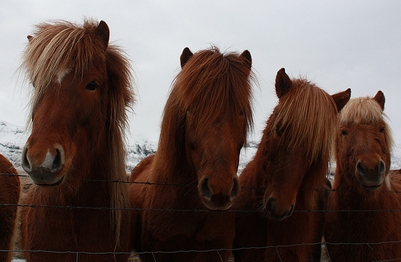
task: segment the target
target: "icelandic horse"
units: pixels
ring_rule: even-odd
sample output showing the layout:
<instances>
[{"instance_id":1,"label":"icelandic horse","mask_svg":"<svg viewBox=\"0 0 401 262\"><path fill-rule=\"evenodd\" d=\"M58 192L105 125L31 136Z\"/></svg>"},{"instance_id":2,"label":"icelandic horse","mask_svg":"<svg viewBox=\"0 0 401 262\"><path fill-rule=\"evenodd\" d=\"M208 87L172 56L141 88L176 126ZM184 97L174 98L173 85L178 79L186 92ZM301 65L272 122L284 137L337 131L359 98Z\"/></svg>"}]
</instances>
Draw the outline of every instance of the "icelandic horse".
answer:
<instances>
[{"instance_id":1,"label":"icelandic horse","mask_svg":"<svg viewBox=\"0 0 401 262\"><path fill-rule=\"evenodd\" d=\"M177 76L165 106L158 148L155 154L144 159L131 173L130 197L132 208L137 210L135 216L137 220L135 250L143 261L228 261L234 236L234 216L230 213L224 212L232 206L240 191L240 186L237 175L240 150L246 142L247 132L252 123L251 99L252 95L251 82L253 75L251 69L251 54L247 50L242 53L220 53L216 47L193 53L186 47L180 57L182 70Z\"/></svg>"},{"instance_id":2,"label":"icelandic horse","mask_svg":"<svg viewBox=\"0 0 401 262\"><path fill-rule=\"evenodd\" d=\"M353 99L345 106L340 114L340 127L336 130L335 150L336 168L334 176L333 189L329 197L325 238L328 251L331 261L397 261L401 260L401 176L399 171L390 171L391 153L393 142L391 131L384 112L385 95L379 90L374 97L361 97Z\"/></svg>"},{"instance_id":3,"label":"icelandic horse","mask_svg":"<svg viewBox=\"0 0 401 262\"><path fill-rule=\"evenodd\" d=\"M233 208L236 212L236 234L234 244L234 253L235 261L305 261L316 258L320 262L320 248L324 224L324 212L321 212L328 198L322 199L326 185L326 177L335 127L338 123L337 114L350 98L350 89L331 96L314 84L304 79L291 79L282 68L277 72L275 87L279 102L268 120L256 153L254 157L240 175L241 193ZM311 255L316 250L318 245L318 254Z\"/></svg>"},{"instance_id":4,"label":"icelandic horse","mask_svg":"<svg viewBox=\"0 0 401 262\"><path fill-rule=\"evenodd\" d=\"M27 262L114 261L128 261L130 240L130 207L125 165L126 153L124 143L124 134L127 123L126 109L130 107L133 97L131 86L131 69L128 60L119 47L109 44L109 28L104 21L97 22L86 19L82 27L66 21L39 24L34 36L28 36L29 42L25 51L22 66L33 86L33 95L31 103L31 133L22 152L22 166L34 183L27 193L22 212L22 246Z\"/></svg>"},{"instance_id":5,"label":"icelandic horse","mask_svg":"<svg viewBox=\"0 0 401 262\"><path fill-rule=\"evenodd\" d=\"M0 188L1 186L0 195L0 261L10 262L12 258L13 252L12 252L14 245L13 241L15 236L15 232L17 223L17 216L18 206L20 195L20 180L17 171L9 160L0 154Z\"/></svg>"}]
</instances>

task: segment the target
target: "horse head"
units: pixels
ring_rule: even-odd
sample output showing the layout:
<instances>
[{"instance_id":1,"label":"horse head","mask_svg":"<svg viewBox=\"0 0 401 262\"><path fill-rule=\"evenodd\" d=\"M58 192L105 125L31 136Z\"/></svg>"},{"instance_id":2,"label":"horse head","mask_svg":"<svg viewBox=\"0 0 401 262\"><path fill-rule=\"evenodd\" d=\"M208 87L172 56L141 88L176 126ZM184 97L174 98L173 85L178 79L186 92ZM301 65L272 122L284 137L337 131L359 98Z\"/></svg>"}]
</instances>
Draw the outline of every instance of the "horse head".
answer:
<instances>
[{"instance_id":1,"label":"horse head","mask_svg":"<svg viewBox=\"0 0 401 262\"><path fill-rule=\"evenodd\" d=\"M385 120L384 108L385 100L384 94L380 91L372 98L366 97L353 99L345 106L340 115L340 129L337 135L336 142L336 157L340 170L347 174L352 174L352 177L345 178L358 182L363 188L370 189L375 189L380 187L386 179L390 166L390 151L392 143L391 131Z\"/></svg>"},{"instance_id":2,"label":"horse head","mask_svg":"<svg viewBox=\"0 0 401 262\"><path fill-rule=\"evenodd\" d=\"M111 156L114 151L111 141L113 140L123 148L120 142L125 119L125 107L130 103L132 96L129 89L130 72L126 59L118 54L118 49L109 45L109 28L105 22L96 23L87 20L82 28L67 22L56 24L43 24L39 26L36 35L28 37L29 43L25 54L23 66L27 72L27 76L34 86L31 115L32 131L23 150L22 157L22 167L31 177L35 184L43 186L55 186L61 184L69 177L71 183L76 183L89 175L97 166L92 164L91 160L99 156L100 152L106 152L105 148L109 148ZM100 167L104 161L95 160ZM71 177L73 173L79 177ZM108 154L102 153L106 158Z\"/></svg>"},{"instance_id":3,"label":"horse head","mask_svg":"<svg viewBox=\"0 0 401 262\"><path fill-rule=\"evenodd\" d=\"M200 51L194 54L186 47L180 57L182 69L177 77L170 96L165 108L159 147L160 152L168 152L170 165L179 165L177 173L186 173L195 174L198 182L197 186L200 199L204 206L211 210L226 210L230 208L240 191L240 186L237 174L240 150L246 142L247 132L252 123L251 96L251 87L249 81L251 74L251 56L248 50L240 54L235 53L223 54L216 48ZM185 170L180 166L185 166Z\"/></svg>"},{"instance_id":4,"label":"horse head","mask_svg":"<svg viewBox=\"0 0 401 262\"><path fill-rule=\"evenodd\" d=\"M290 79L283 69L277 72L275 88L279 101L267 123L261 145L263 152L262 157L264 158L263 170L266 174L264 178L266 188L263 200L263 210L269 218L281 220L292 215L296 205L297 198L300 193L307 196L302 199L307 206L312 205L311 194L323 186L325 182L325 176L330 155L330 151L334 137L334 131L337 124L337 114L350 98L350 89L332 96L315 85L304 79Z\"/></svg>"}]
</instances>

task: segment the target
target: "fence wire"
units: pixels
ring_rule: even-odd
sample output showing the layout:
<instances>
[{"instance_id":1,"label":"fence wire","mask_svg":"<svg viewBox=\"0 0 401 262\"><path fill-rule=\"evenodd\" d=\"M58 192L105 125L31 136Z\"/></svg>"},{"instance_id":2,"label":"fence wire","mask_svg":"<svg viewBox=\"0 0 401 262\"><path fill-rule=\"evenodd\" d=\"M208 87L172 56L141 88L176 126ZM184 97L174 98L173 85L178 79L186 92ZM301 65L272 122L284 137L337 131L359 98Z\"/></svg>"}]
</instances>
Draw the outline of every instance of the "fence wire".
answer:
<instances>
[{"instance_id":1,"label":"fence wire","mask_svg":"<svg viewBox=\"0 0 401 262\"><path fill-rule=\"evenodd\" d=\"M66 251L44 250L21 250L17 249L11 250L0 250L0 252L27 253L26 252L36 253L69 254L76 254L76 262L79 262L79 255L137 255L152 255L157 262L155 255L162 254L195 253L208 253L215 252L219 254L224 251L229 251L231 252L245 250L258 250L275 249L279 258L281 257L279 249L291 248L300 246L323 245L327 244L341 246L365 246L393 244L400 244L401 240L389 241L366 243L344 242L339 243L325 242L303 243L284 245L257 246L228 249L206 249L202 250L198 249L165 251L161 250L149 252L108 252ZM19 204L0 203L0 207L6 207L15 206L19 208L42 208L65 209L77 209L100 210L110 210L113 208L107 207L79 206L66 206L44 205L17 203ZM193 183L188 184L170 183L172 184L149 182L150 181L135 182L116 180L87 179L86 181L104 183L115 183L134 184L152 186L179 187L187 187ZM400 209L369 209L347 210L294 210L294 213L307 213L354 212L388 212L392 213L401 212L401 206ZM143 211L166 212L214 212L207 209L186 209L164 208L144 208L131 207L127 208L121 208L117 210ZM226 213L259 213L261 210L227 210ZM16 176L29 179L29 175L19 174L0 174L0 176ZM263 187L248 187L242 186L241 190L255 190L266 189ZM401 192L390 190L384 190L380 193L387 194L400 194ZM401 257L387 260L375 260L375 262L388 262L401 260ZM350 191L338 190L331 190L329 191L341 193ZM304 190L312 190L319 191L322 189L301 189ZM327 259L321 261L331 261L329 256Z\"/></svg>"}]
</instances>

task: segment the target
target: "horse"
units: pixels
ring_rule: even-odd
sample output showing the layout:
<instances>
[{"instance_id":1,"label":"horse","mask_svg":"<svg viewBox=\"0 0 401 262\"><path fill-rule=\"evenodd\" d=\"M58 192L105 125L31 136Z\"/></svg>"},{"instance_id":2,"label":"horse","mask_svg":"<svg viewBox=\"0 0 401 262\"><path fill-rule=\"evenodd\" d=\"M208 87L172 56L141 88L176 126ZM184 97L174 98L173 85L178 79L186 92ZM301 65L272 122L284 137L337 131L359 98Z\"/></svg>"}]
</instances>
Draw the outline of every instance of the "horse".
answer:
<instances>
[{"instance_id":1,"label":"horse","mask_svg":"<svg viewBox=\"0 0 401 262\"><path fill-rule=\"evenodd\" d=\"M401 177L399 171L390 171L391 157L391 152L393 141L391 130L386 120L387 117L384 112L385 98L383 92L378 91L374 97L359 97L351 100L343 109L340 115L340 126L337 130L335 144L335 152L336 168L334 176L333 189L329 197L327 220L325 235L326 244L331 261L397 261L401 259L401 214L398 210L401 206Z\"/></svg>"},{"instance_id":2,"label":"horse","mask_svg":"<svg viewBox=\"0 0 401 262\"><path fill-rule=\"evenodd\" d=\"M235 261L307 261L316 257L320 257L320 249L317 255L312 254L315 246L320 244L323 234L324 214L319 211L325 203L326 177L335 127L338 123L337 114L350 98L350 88L344 91L331 96L313 83L303 78L291 79L282 67L277 73L275 83L275 90L279 100L268 120L256 152L253 158L247 165L239 176L242 188L241 193L233 207L236 214L235 228L236 232L233 249Z\"/></svg>"},{"instance_id":3,"label":"horse","mask_svg":"<svg viewBox=\"0 0 401 262\"><path fill-rule=\"evenodd\" d=\"M28 36L29 42L25 51L21 68L25 70L26 76L33 86L33 93L31 102L30 123L31 132L22 152L22 167L29 175L33 182L24 201L21 222L22 247L27 262L46 261L127 261L129 255L130 231L130 207L127 181L125 169L125 152L124 139L127 122L126 110L131 107L133 100L131 67L128 59L119 47L109 44L109 27L104 21L96 22L91 19L85 19L82 26L66 21L56 21L37 25L34 36Z\"/></svg>"},{"instance_id":4,"label":"horse","mask_svg":"<svg viewBox=\"0 0 401 262\"><path fill-rule=\"evenodd\" d=\"M155 154L143 160L131 173L130 197L132 208L137 211L135 231L134 235L138 237L134 249L139 254L142 261L228 261L231 254L230 250L234 236L234 218L231 213L224 212L232 206L240 191L240 186L237 175L240 150L246 142L247 134L253 123L251 100L252 96L252 83L255 79L251 68L252 60L250 52L246 50L240 54L235 52L221 53L216 46L193 53L188 47L184 49L180 57L181 69L174 82L164 109L158 148Z\"/></svg>"},{"instance_id":5,"label":"horse","mask_svg":"<svg viewBox=\"0 0 401 262\"><path fill-rule=\"evenodd\" d=\"M1 188L0 193L0 261L10 262L12 258L12 252L14 244L13 241L15 233L17 216L17 212L20 195L20 182L18 174L16 170L10 161L2 155L0 153L0 184Z\"/></svg>"}]
</instances>

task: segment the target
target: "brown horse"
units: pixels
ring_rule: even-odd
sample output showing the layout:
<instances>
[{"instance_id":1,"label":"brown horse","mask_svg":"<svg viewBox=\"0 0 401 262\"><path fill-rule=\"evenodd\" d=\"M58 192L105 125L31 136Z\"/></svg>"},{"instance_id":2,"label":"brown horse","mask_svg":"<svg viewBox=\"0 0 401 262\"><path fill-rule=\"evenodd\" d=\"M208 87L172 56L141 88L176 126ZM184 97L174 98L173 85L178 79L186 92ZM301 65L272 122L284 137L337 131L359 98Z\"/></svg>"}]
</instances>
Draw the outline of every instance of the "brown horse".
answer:
<instances>
[{"instance_id":1,"label":"brown horse","mask_svg":"<svg viewBox=\"0 0 401 262\"><path fill-rule=\"evenodd\" d=\"M385 98L383 92L379 91L374 98L368 97L352 99L344 108L340 115L340 127L337 131L335 147L336 169L334 177L333 190L329 196L327 220L325 236L330 257L332 261L399 261L401 257L401 214L399 210L401 206L401 175L395 171L389 172L391 157L392 138L390 129L386 121L384 111Z\"/></svg>"},{"instance_id":2,"label":"brown horse","mask_svg":"<svg viewBox=\"0 0 401 262\"><path fill-rule=\"evenodd\" d=\"M13 166L4 156L0 154L0 188L1 186L0 195L0 261L4 261L7 262L11 261L12 257L13 244L13 238L16 226L17 212L20 194L20 181L17 172Z\"/></svg>"},{"instance_id":3,"label":"brown horse","mask_svg":"<svg viewBox=\"0 0 401 262\"><path fill-rule=\"evenodd\" d=\"M337 117L338 111L348 102L350 95L350 89L332 96L315 85L303 79L290 79L283 68L277 72L275 88L279 101L268 121L256 153L253 159L246 167L240 176L242 191L233 208L236 210L236 233L234 245L234 251L235 261L306 261L311 258L312 249L314 244L321 242L323 230L324 213L317 212L325 202L319 198L323 196L326 180L325 176L327 171L334 130L338 122Z\"/></svg>"},{"instance_id":4,"label":"brown horse","mask_svg":"<svg viewBox=\"0 0 401 262\"><path fill-rule=\"evenodd\" d=\"M130 241L130 212L124 209L130 207L125 167L125 151L123 140L127 118L126 111L132 100L131 83L131 70L127 59L116 46L109 45L109 29L106 23L86 20L82 26L63 21L38 25L34 36L30 36L22 65L34 87L31 116L32 130L22 154L22 166L36 184L31 187L24 202L25 206L22 212L22 246L27 261L127 261Z\"/></svg>"},{"instance_id":5,"label":"brown horse","mask_svg":"<svg viewBox=\"0 0 401 262\"><path fill-rule=\"evenodd\" d=\"M252 123L251 98L251 56L249 52L224 54L214 47L209 50L203 50L194 54L186 47L181 56L182 69L176 78L172 91L165 106L158 149L154 155L143 160L132 173L130 189L130 197L133 208L138 208L136 234L139 238L136 242L135 250L140 253L142 261L225 261L229 259L234 233L234 217L228 212L211 212L228 210L238 195L240 190L237 172L240 150L246 142L247 131Z\"/></svg>"}]
</instances>

